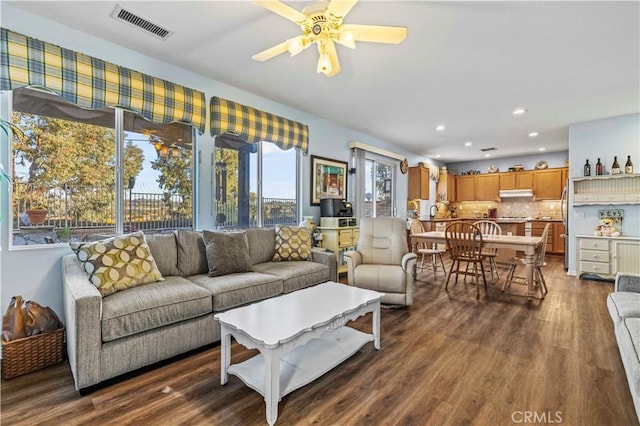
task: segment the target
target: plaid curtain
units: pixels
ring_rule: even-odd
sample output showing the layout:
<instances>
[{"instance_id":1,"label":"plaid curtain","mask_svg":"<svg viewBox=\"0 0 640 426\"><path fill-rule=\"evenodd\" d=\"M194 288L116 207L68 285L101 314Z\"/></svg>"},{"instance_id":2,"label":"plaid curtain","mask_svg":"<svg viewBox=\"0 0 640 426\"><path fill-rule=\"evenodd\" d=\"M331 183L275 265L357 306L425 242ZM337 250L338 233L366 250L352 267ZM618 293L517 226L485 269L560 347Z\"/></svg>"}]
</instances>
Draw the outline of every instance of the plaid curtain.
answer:
<instances>
[{"instance_id":1,"label":"plaid curtain","mask_svg":"<svg viewBox=\"0 0 640 426\"><path fill-rule=\"evenodd\" d=\"M205 132L206 114L206 103L204 93L113 64L1 28L0 33L0 90L10 90L25 86L38 86L47 88L72 103L84 108L97 109L109 106L122 107L136 112L154 123L166 124L174 122L182 122L195 126L201 135Z\"/></svg>"},{"instance_id":2,"label":"plaid curtain","mask_svg":"<svg viewBox=\"0 0 640 426\"><path fill-rule=\"evenodd\" d=\"M210 104L211 135L216 136L228 132L239 136L249 143L255 143L261 141L268 141L274 143L282 149L299 148L306 154L308 150L308 126L291 120L218 97L212 97Z\"/></svg>"}]
</instances>

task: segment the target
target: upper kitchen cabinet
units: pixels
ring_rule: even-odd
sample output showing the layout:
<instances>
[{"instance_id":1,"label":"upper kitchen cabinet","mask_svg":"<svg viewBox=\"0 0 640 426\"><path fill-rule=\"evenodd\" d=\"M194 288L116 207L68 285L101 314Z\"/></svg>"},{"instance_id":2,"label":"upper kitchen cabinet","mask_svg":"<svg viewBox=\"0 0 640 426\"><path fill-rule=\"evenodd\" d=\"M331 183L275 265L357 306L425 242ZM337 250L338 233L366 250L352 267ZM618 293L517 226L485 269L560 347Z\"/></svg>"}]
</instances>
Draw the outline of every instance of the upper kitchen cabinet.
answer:
<instances>
[{"instance_id":1,"label":"upper kitchen cabinet","mask_svg":"<svg viewBox=\"0 0 640 426\"><path fill-rule=\"evenodd\" d=\"M415 167L409 167L408 199L418 199L429 200L429 183L430 177L428 167L417 166Z\"/></svg>"},{"instance_id":2,"label":"upper kitchen cabinet","mask_svg":"<svg viewBox=\"0 0 640 426\"><path fill-rule=\"evenodd\" d=\"M494 201L498 200L499 195L500 183L500 176L497 174L487 174L483 175L476 175L476 194L475 201Z\"/></svg>"},{"instance_id":3,"label":"upper kitchen cabinet","mask_svg":"<svg viewBox=\"0 0 640 426\"><path fill-rule=\"evenodd\" d=\"M586 205L630 204L640 204L640 174L622 174L618 175L613 175L572 178L573 184L573 206Z\"/></svg>"},{"instance_id":4,"label":"upper kitchen cabinet","mask_svg":"<svg viewBox=\"0 0 640 426\"><path fill-rule=\"evenodd\" d=\"M476 201L476 175L466 175L464 176L458 176L456 179L456 201Z\"/></svg>"},{"instance_id":5,"label":"upper kitchen cabinet","mask_svg":"<svg viewBox=\"0 0 640 426\"><path fill-rule=\"evenodd\" d=\"M440 174L439 179L437 186L437 201L443 201L456 202L456 177L452 175L446 174Z\"/></svg>"},{"instance_id":6,"label":"upper kitchen cabinet","mask_svg":"<svg viewBox=\"0 0 640 426\"><path fill-rule=\"evenodd\" d=\"M518 172L508 172L499 174L499 189L502 190L525 189L533 189L533 179L534 171L520 171Z\"/></svg>"},{"instance_id":7,"label":"upper kitchen cabinet","mask_svg":"<svg viewBox=\"0 0 640 426\"><path fill-rule=\"evenodd\" d=\"M564 185L563 174L563 168L559 168L555 169L538 170L534 172L534 178L533 187L536 200L558 200L561 198Z\"/></svg>"}]
</instances>

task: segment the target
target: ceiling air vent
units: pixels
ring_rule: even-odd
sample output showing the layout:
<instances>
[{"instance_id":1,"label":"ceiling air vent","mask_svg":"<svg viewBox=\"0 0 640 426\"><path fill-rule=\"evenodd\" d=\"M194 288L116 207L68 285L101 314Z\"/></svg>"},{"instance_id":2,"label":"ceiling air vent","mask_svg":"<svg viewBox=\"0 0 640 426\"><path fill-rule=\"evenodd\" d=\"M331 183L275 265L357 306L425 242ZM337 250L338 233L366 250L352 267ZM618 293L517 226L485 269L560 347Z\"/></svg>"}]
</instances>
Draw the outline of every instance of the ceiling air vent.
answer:
<instances>
[{"instance_id":1,"label":"ceiling air vent","mask_svg":"<svg viewBox=\"0 0 640 426\"><path fill-rule=\"evenodd\" d=\"M497 150L497 148L493 147L489 147L491 148L484 148L480 149L480 151L485 152Z\"/></svg>"},{"instance_id":2,"label":"ceiling air vent","mask_svg":"<svg viewBox=\"0 0 640 426\"><path fill-rule=\"evenodd\" d=\"M133 26L164 40L168 38L173 32L166 29L125 9L118 5L111 16L115 19Z\"/></svg>"}]
</instances>

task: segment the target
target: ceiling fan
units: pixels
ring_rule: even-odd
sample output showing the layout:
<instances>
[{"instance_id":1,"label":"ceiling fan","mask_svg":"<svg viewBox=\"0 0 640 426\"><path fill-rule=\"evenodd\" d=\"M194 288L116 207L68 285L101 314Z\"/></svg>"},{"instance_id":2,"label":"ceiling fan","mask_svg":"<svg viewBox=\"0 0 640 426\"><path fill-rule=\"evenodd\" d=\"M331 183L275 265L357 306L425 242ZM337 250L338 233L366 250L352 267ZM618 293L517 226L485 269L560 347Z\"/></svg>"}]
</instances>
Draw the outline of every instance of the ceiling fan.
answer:
<instances>
[{"instance_id":1,"label":"ceiling fan","mask_svg":"<svg viewBox=\"0 0 640 426\"><path fill-rule=\"evenodd\" d=\"M398 44L404 40L407 34L407 27L343 24L343 19L354 6L358 0L320 0L309 5L300 12L277 0L253 0L253 2L297 24L302 28L303 34L276 45L252 56L254 60L265 61L287 51L293 56L315 43L318 49L319 57L317 68L317 73L323 73L327 76L333 76L340 72L340 67L336 50L335 43L354 49L356 41Z\"/></svg>"}]
</instances>

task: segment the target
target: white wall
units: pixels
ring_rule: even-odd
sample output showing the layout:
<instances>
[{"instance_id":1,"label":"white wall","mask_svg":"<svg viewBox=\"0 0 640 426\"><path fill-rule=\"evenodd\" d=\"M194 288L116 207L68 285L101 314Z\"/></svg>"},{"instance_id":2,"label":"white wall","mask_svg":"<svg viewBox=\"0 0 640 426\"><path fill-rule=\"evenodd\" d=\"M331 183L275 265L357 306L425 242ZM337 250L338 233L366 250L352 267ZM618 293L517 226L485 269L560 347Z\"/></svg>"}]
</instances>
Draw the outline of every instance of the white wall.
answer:
<instances>
[{"instance_id":1,"label":"white wall","mask_svg":"<svg viewBox=\"0 0 640 426\"><path fill-rule=\"evenodd\" d=\"M592 175L596 173L594 165L599 157L605 167L605 174L609 173L614 157L617 156L620 164L624 166L627 155L631 155L635 173L640 170L640 113L626 115L572 124L569 128L569 177L578 177L583 175L583 167L587 158L592 166ZM594 227L599 223L598 210L605 209L610 206L581 206L573 207L573 198L570 191L569 206L569 274L575 274L577 261L576 235L581 234L593 235ZM640 205L622 205L615 207L624 209L623 227L622 231L625 236L640 236Z\"/></svg>"},{"instance_id":2,"label":"white wall","mask_svg":"<svg viewBox=\"0 0 640 426\"><path fill-rule=\"evenodd\" d=\"M86 54L194 89L204 92L208 103L212 95L219 96L307 124L309 128L309 154L322 156L350 162L352 157L346 143L354 140L402 155L406 156L411 164L424 160L414 154L383 141L296 109L288 107L183 69L146 56L121 46L115 45L14 8L6 2L1 2L0 22L2 27ZM63 315L61 280L61 256L71 252L67 246L29 247L9 249L10 226L9 221L8 186L3 182L0 187L0 212L3 219L0 225L0 311L5 312L11 297L20 294L24 297L52 307L59 315ZM197 140L202 160L199 176L199 199L198 222L201 229L213 227L211 175L210 159L213 152L213 142L207 122L207 132ZM310 206L309 182L310 178L310 157L304 157L301 183L303 214L319 217L319 207ZM397 186L398 216L406 215L407 176L400 178ZM9 143L3 135L0 159L6 170L9 170ZM0 111L1 118L8 119L6 97Z\"/></svg>"}]
</instances>

